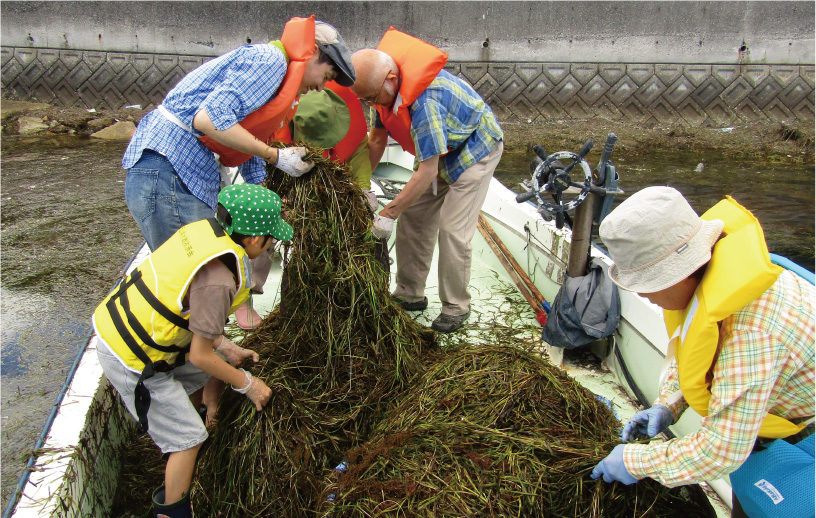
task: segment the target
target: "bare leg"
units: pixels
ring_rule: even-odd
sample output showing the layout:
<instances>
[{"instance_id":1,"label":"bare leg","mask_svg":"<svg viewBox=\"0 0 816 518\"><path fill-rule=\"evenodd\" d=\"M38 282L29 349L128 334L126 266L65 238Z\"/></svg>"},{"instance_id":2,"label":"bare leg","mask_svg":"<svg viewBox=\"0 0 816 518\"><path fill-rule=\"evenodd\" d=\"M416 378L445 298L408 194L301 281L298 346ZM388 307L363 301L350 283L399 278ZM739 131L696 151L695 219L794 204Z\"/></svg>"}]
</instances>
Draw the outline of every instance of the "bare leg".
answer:
<instances>
[{"instance_id":1,"label":"bare leg","mask_svg":"<svg viewBox=\"0 0 816 518\"><path fill-rule=\"evenodd\" d=\"M225 384L222 380L212 377L203 390L202 401L207 407L207 412L205 425L208 429L215 425L217 416L220 398L224 388Z\"/></svg>"},{"instance_id":2,"label":"bare leg","mask_svg":"<svg viewBox=\"0 0 816 518\"><path fill-rule=\"evenodd\" d=\"M174 503L181 499L184 494L189 491L197 454L202 444L200 444L189 449L178 452L171 453L168 459L165 474L165 503Z\"/></svg>"}]
</instances>

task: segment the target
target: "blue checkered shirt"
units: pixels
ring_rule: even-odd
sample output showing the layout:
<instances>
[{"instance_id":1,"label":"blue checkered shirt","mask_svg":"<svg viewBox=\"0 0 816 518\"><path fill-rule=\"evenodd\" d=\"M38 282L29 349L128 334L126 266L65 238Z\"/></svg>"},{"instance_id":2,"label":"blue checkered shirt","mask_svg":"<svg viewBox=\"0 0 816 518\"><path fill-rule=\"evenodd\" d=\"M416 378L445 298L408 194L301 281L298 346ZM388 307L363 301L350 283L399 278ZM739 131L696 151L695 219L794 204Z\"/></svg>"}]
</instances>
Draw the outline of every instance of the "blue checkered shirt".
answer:
<instances>
[{"instance_id":1,"label":"blue checkered shirt","mask_svg":"<svg viewBox=\"0 0 816 518\"><path fill-rule=\"evenodd\" d=\"M439 174L449 183L455 182L464 171L484 158L503 138L503 133L491 109L467 82L443 70L410 107L411 119L411 133L416 149L417 160L422 161L440 154Z\"/></svg>"},{"instance_id":2,"label":"blue checkered shirt","mask_svg":"<svg viewBox=\"0 0 816 518\"><path fill-rule=\"evenodd\" d=\"M280 49L268 44L254 44L241 47L203 64L186 75L168 94L163 102L165 108L187 125L192 126L192 120L198 111L205 108L216 129L225 130L239 122L269 101L277 92L287 68L286 61ZM181 179L193 195L215 209L220 185L220 175L213 154L197 137L200 133L193 134L166 119L158 110L153 110L141 120L123 157L122 164L125 169L133 167L145 149L151 149L167 157ZM265 163L260 157L253 157L238 168L247 183L260 183L266 179Z\"/></svg>"}]
</instances>

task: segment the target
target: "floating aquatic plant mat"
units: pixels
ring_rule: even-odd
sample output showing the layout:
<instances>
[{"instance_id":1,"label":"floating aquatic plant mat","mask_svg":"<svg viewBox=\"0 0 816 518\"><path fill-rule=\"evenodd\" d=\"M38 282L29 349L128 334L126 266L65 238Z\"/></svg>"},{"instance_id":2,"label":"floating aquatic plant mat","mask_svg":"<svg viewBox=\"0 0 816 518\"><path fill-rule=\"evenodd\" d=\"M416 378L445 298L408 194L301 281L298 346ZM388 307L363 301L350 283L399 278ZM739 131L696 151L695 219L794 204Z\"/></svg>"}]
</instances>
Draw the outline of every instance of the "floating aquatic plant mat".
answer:
<instances>
[{"instance_id":1,"label":"floating aquatic plant mat","mask_svg":"<svg viewBox=\"0 0 816 518\"><path fill-rule=\"evenodd\" d=\"M517 293L496 288L496 309L475 308L467 331L441 336L420 325L390 299L388 277L374 258L375 239L370 235L371 216L361 193L341 167L314 154L316 169L298 180L274 172L267 185L281 195L295 233L284 274L288 283L279 306L241 344L259 352L261 362L243 366L270 385L273 395L263 412L257 412L245 397L227 389L223 394L218 422L200 453L192 491L196 516L240 517L489 516L705 516L706 501L699 488L668 490L649 480L630 487L591 480L588 473L614 446L620 424L607 406L557 368L526 348L536 345L539 331ZM343 460L345 470L334 469Z\"/></svg>"}]
</instances>

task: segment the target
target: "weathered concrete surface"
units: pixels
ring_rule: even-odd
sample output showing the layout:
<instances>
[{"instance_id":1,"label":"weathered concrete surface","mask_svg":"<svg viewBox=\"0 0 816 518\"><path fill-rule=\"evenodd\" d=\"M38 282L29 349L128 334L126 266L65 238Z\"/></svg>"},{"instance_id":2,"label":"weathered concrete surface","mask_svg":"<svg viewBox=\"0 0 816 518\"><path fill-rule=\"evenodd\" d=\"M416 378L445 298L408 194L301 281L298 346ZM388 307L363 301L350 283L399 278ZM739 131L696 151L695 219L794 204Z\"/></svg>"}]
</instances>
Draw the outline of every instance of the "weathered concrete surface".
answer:
<instances>
[{"instance_id":1,"label":"weathered concrete surface","mask_svg":"<svg viewBox=\"0 0 816 518\"><path fill-rule=\"evenodd\" d=\"M336 25L352 49L375 46L390 25L428 41L449 52L451 61L513 62L670 63L735 63L814 64L814 1L679 2L642 1L626 2L560 1L540 2L29 2L3 2L1 26L2 46L215 56L248 42L276 40L289 17L313 15Z\"/></svg>"}]
</instances>

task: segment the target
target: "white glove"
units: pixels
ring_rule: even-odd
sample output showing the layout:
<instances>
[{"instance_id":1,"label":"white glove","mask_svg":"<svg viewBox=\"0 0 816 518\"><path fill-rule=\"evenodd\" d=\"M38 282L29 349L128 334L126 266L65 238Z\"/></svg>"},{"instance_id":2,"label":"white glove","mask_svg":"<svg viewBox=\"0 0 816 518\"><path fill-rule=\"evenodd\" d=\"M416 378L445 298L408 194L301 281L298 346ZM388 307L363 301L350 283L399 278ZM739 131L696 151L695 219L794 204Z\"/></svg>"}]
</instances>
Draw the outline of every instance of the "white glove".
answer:
<instances>
[{"instance_id":1,"label":"white glove","mask_svg":"<svg viewBox=\"0 0 816 518\"><path fill-rule=\"evenodd\" d=\"M238 346L222 335L221 341L215 351L219 356L233 366L236 366L240 364L246 359L250 358L255 362L259 361L259 356L256 352Z\"/></svg>"},{"instance_id":2,"label":"white glove","mask_svg":"<svg viewBox=\"0 0 816 518\"><path fill-rule=\"evenodd\" d=\"M305 162L301 159L306 155L306 148L302 147L289 147L278 149L277 161L273 165L293 177L299 177L314 168L314 162Z\"/></svg>"},{"instance_id":3,"label":"white glove","mask_svg":"<svg viewBox=\"0 0 816 518\"><path fill-rule=\"evenodd\" d=\"M373 222L372 232L377 238L382 239L389 239L393 231L394 219L384 217L380 215L376 215Z\"/></svg>"},{"instance_id":4,"label":"white glove","mask_svg":"<svg viewBox=\"0 0 816 518\"><path fill-rule=\"evenodd\" d=\"M378 204L377 196L373 191L369 190L363 190L363 192L372 212L376 211Z\"/></svg>"},{"instance_id":5,"label":"white glove","mask_svg":"<svg viewBox=\"0 0 816 518\"><path fill-rule=\"evenodd\" d=\"M263 407L267 404L271 397L272 391L263 381L251 375L243 369L238 369L244 373L247 382L246 386L239 388L232 386L233 390L242 394L246 395L255 406L257 411L261 411Z\"/></svg>"}]
</instances>

